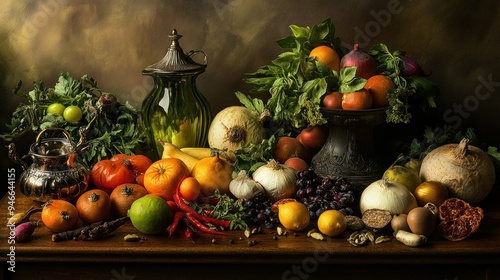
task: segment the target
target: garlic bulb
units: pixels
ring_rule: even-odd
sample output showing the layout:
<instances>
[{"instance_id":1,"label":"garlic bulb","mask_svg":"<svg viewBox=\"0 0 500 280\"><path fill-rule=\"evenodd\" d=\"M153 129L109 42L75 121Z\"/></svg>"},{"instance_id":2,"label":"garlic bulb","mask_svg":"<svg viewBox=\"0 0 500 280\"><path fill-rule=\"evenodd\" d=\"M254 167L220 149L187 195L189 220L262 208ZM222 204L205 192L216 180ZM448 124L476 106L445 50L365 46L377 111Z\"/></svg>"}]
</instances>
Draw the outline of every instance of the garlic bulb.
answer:
<instances>
[{"instance_id":1,"label":"garlic bulb","mask_svg":"<svg viewBox=\"0 0 500 280\"><path fill-rule=\"evenodd\" d=\"M279 163L272 159L267 164L260 167L253 173L253 179L257 182L261 184L266 191L267 195L271 197L276 200L284 198L288 198L294 196L297 189L296 182L296 170L288 166Z\"/></svg>"},{"instance_id":2,"label":"garlic bulb","mask_svg":"<svg viewBox=\"0 0 500 280\"><path fill-rule=\"evenodd\" d=\"M250 198L259 192L263 192L265 191L261 184L257 182L250 178L245 170L241 170L238 174L237 177L232 180L229 185L229 189L232 194L237 198L242 199L246 199Z\"/></svg>"},{"instance_id":3,"label":"garlic bulb","mask_svg":"<svg viewBox=\"0 0 500 280\"><path fill-rule=\"evenodd\" d=\"M360 209L361 213L369 209L378 209L390 211L393 214L408 214L409 211L417 206L416 200L412 193L403 185L399 183L386 179L381 179L372 183L363 190L360 199Z\"/></svg>"}]
</instances>

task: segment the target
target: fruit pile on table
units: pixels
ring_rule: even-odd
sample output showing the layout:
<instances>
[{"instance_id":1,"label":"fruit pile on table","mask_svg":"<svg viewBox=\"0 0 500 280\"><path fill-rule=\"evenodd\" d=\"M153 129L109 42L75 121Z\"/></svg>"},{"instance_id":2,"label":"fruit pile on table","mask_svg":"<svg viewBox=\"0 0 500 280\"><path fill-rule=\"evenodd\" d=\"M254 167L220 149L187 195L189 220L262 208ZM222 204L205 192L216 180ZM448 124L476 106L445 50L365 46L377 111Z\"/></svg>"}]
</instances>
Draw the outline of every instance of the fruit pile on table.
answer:
<instances>
[{"instance_id":1,"label":"fruit pile on table","mask_svg":"<svg viewBox=\"0 0 500 280\"><path fill-rule=\"evenodd\" d=\"M310 166L312 158L327 140L326 120L319 109L344 110L368 110L374 108L387 108L387 123L410 123L412 119L409 108L414 101L425 101L424 108L434 107L437 88L402 51L391 52L384 44L377 44L365 53L356 46L346 54L334 32L334 27L329 19L311 27L291 26L293 35L278 41L278 45L288 50L267 65L250 74L246 81L255 86L255 92L270 94L264 101L236 91L241 106L227 107L214 117L207 133L208 147L179 147L158 138L163 151L161 155L150 155L147 147L158 143L147 143L141 131L137 112L127 103L119 103L113 95L101 91L94 80L85 75L81 83L64 73L54 88L36 85L37 95L24 94L31 105L20 105L9 127L13 132L1 136L9 141L30 130L36 131L48 127L62 127L74 134L81 126L90 127L88 148L79 159L89 168L89 188L74 201L64 201L56 197L45 202L41 209L41 224L29 220L34 211L18 215L8 223L16 225L16 242L24 242L41 225L53 231L52 240L96 240L104 238L129 220L140 235L183 235L188 238L226 234L230 230L247 231L254 226L275 230L282 233L307 231L307 235L320 241L350 231L347 241L356 246L383 243L394 238L409 246L421 246L437 231L444 238L454 241L466 239L479 228L484 215L479 205L489 194L495 181L494 162L500 161L500 156L494 146L485 151L475 146L466 136L462 142L441 142L425 151L414 149L398 158L379 179L361 189L354 188L348 178L337 176L319 176ZM86 226L76 229L78 220Z\"/></svg>"}]
</instances>

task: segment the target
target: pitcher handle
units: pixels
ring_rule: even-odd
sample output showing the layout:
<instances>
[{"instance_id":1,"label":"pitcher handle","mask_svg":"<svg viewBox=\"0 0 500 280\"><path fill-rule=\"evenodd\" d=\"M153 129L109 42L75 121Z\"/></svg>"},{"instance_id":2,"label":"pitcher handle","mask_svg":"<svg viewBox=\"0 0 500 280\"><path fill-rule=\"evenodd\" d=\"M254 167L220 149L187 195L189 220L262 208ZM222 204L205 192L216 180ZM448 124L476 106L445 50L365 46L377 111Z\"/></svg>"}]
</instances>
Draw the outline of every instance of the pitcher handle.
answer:
<instances>
[{"instance_id":1,"label":"pitcher handle","mask_svg":"<svg viewBox=\"0 0 500 280\"><path fill-rule=\"evenodd\" d=\"M204 57L203 62L200 64L206 66L208 62L208 58L206 54L202 51L195 51L191 50L191 51L186 54L186 55L189 59L193 60L192 58L198 54L202 54Z\"/></svg>"},{"instance_id":2,"label":"pitcher handle","mask_svg":"<svg viewBox=\"0 0 500 280\"><path fill-rule=\"evenodd\" d=\"M71 137L69 133L69 132L62 128L52 127L54 128L47 128L39 132L39 133L36 138L36 143L40 143L40 142L42 138L43 133L49 130L60 131L62 132L65 137L66 137L69 142L71 142Z\"/></svg>"}]
</instances>

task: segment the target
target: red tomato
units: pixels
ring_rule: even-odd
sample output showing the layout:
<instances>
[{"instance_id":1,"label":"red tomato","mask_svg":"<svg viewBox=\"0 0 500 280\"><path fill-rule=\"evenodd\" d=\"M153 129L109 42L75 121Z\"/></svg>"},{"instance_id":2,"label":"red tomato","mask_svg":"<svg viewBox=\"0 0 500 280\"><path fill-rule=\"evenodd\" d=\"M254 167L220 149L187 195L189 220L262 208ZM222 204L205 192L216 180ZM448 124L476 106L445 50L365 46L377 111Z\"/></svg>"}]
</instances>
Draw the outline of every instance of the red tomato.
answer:
<instances>
[{"instance_id":1,"label":"red tomato","mask_svg":"<svg viewBox=\"0 0 500 280\"><path fill-rule=\"evenodd\" d=\"M123 164L128 165L136 174L133 175L137 176L142 173L145 173L149 166L153 163L151 159L146 156L142 155L135 155L131 156L124 154L118 154L114 156L109 160L120 162L123 162Z\"/></svg>"},{"instance_id":2,"label":"red tomato","mask_svg":"<svg viewBox=\"0 0 500 280\"><path fill-rule=\"evenodd\" d=\"M327 134L326 134L321 126L309 126L305 128L304 128L297 137L297 141L298 140L306 147L312 150L316 150L322 148L327 138Z\"/></svg>"},{"instance_id":3,"label":"red tomato","mask_svg":"<svg viewBox=\"0 0 500 280\"><path fill-rule=\"evenodd\" d=\"M133 171L125 164L121 161L105 160L101 160L96 163L91 170L90 175L91 180L96 187L105 191L111 193L114 188L119 185L127 183L134 183L135 177Z\"/></svg>"},{"instance_id":4,"label":"red tomato","mask_svg":"<svg viewBox=\"0 0 500 280\"><path fill-rule=\"evenodd\" d=\"M328 109L342 109L342 95L340 92L336 91L329 93L324 96L322 102L323 106Z\"/></svg>"}]
</instances>

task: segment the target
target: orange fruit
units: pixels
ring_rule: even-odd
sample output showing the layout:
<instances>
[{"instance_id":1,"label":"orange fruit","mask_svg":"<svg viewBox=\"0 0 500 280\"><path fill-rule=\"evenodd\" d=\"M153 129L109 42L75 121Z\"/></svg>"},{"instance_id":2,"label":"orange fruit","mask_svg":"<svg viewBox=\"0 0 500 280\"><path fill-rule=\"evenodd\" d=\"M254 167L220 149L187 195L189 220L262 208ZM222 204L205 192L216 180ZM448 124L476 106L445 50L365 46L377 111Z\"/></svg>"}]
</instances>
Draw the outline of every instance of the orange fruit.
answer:
<instances>
[{"instance_id":1,"label":"orange fruit","mask_svg":"<svg viewBox=\"0 0 500 280\"><path fill-rule=\"evenodd\" d=\"M387 97L387 91L390 89L395 89L396 87L392 80L388 76L382 75L374 75L369 78L366 83L364 87L366 89L370 92L373 100L373 108L381 108L386 107L389 105Z\"/></svg>"},{"instance_id":2,"label":"orange fruit","mask_svg":"<svg viewBox=\"0 0 500 280\"><path fill-rule=\"evenodd\" d=\"M110 197L106 191L99 189L92 189L82 194L78 199L76 203L76 207L78 211L80 219L86 224L90 224L96 222L103 221L107 221L111 216L111 201Z\"/></svg>"},{"instance_id":3,"label":"orange fruit","mask_svg":"<svg viewBox=\"0 0 500 280\"><path fill-rule=\"evenodd\" d=\"M201 191L201 185L198 180L193 177L186 177L181 183L179 187L179 193L182 198L188 201L195 201L198 197Z\"/></svg>"},{"instance_id":4,"label":"orange fruit","mask_svg":"<svg viewBox=\"0 0 500 280\"><path fill-rule=\"evenodd\" d=\"M137 184L123 184L116 187L112 192L110 196L113 214L119 217L123 217L127 216L127 211L130 207L133 202L137 199L148 194L147 190L141 185Z\"/></svg>"},{"instance_id":5,"label":"orange fruit","mask_svg":"<svg viewBox=\"0 0 500 280\"><path fill-rule=\"evenodd\" d=\"M176 158L165 158L154 162L146 171L144 177L144 186L149 193L162 197L165 201L173 200L173 195L178 185L185 178L190 176L189 170L185 163L181 160Z\"/></svg>"},{"instance_id":6,"label":"orange fruit","mask_svg":"<svg viewBox=\"0 0 500 280\"><path fill-rule=\"evenodd\" d=\"M324 46L320 46L316 47L310 52L309 57L313 57L318 61L326 65L331 69L337 71L335 72L339 72L340 66L340 58L337 52L332 48L322 45Z\"/></svg>"},{"instance_id":7,"label":"orange fruit","mask_svg":"<svg viewBox=\"0 0 500 280\"><path fill-rule=\"evenodd\" d=\"M332 237L337 236L341 234L346 230L347 226L347 221L345 215L341 212L337 210L327 210L320 214L317 222L318 230L322 233L328 236Z\"/></svg>"},{"instance_id":8,"label":"orange fruit","mask_svg":"<svg viewBox=\"0 0 500 280\"><path fill-rule=\"evenodd\" d=\"M44 225L51 231L56 233L65 231L73 229L76 225L78 221L78 210L74 205L67 201L63 200L54 199L46 202L43 207L41 214L41 219Z\"/></svg>"},{"instance_id":9,"label":"orange fruit","mask_svg":"<svg viewBox=\"0 0 500 280\"><path fill-rule=\"evenodd\" d=\"M373 102L371 94L366 89L362 88L361 90L353 92L343 94L342 103L342 109L347 110L361 110L373 108L372 107Z\"/></svg>"}]
</instances>

